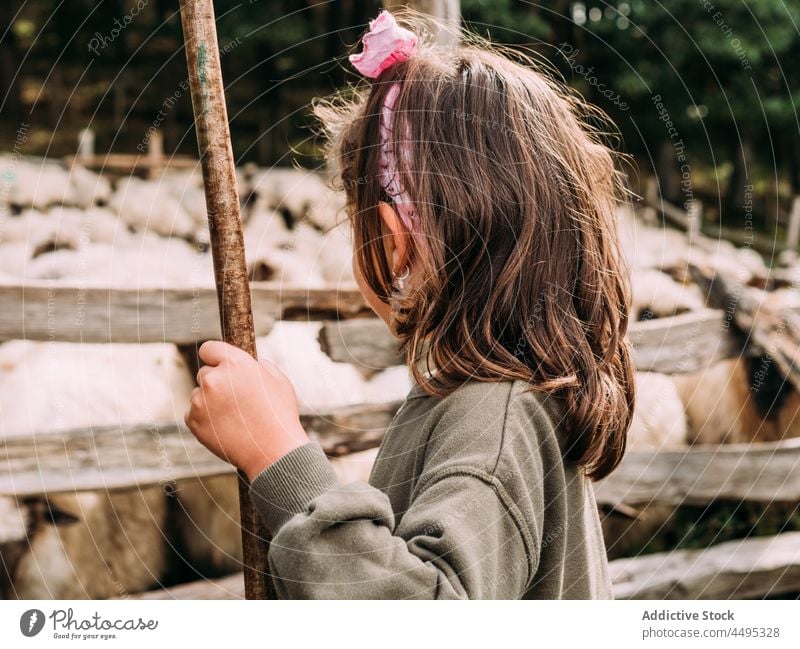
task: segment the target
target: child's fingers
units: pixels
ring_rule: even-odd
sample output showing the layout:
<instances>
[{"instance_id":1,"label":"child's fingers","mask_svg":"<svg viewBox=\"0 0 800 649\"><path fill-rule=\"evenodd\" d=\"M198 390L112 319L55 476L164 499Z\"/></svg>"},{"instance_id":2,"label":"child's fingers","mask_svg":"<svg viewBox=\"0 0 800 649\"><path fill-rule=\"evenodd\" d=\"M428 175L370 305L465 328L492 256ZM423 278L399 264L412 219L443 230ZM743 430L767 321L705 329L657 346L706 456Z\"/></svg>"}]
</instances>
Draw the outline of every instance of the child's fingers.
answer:
<instances>
[{"instance_id":1,"label":"child's fingers","mask_svg":"<svg viewBox=\"0 0 800 649\"><path fill-rule=\"evenodd\" d=\"M200 347L198 351L199 358L207 365L215 366L226 360L234 360L238 359L242 356L250 358L249 354L235 346L221 341L206 341Z\"/></svg>"},{"instance_id":2,"label":"child's fingers","mask_svg":"<svg viewBox=\"0 0 800 649\"><path fill-rule=\"evenodd\" d=\"M184 422L191 430L197 422L197 417L199 413L204 406L202 391L200 387L195 387L191 393L188 407L184 415Z\"/></svg>"},{"instance_id":3,"label":"child's fingers","mask_svg":"<svg viewBox=\"0 0 800 649\"><path fill-rule=\"evenodd\" d=\"M213 369L211 365L205 365L199 369L196 376L196 381L199 386L203 386L206 382L208 377L209 372Z\"/></svg>"},{"instance_id":4,"label":"child's fingers","mask_svg":"<svg viewBox=\"0 0 800 649\"><path fill-rule=\"evenodd\" d=\"M204 392L204 396L211 394L216 394L230 388L234 377L235 367L228 365L219 365L215 366L205 365L197 372L197 384ZM248 354L246 358L250 358Z\"/></svg>"}]
</instances>

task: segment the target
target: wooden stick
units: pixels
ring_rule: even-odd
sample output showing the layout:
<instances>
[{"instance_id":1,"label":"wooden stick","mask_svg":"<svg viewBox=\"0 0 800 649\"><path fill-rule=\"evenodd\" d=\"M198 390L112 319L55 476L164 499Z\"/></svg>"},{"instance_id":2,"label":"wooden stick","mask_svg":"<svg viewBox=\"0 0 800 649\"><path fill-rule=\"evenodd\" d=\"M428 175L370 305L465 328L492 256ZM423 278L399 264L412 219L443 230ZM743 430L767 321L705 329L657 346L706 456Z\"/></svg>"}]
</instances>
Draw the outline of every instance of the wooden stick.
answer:
<instances>
[{"instance_id":1,"label":"wooden stick","mask_svg":"<svg viewBox=\"0 0 800 649\"><path fill-rule=\"evenodd\" d=\"M227 114L215 22L213 0L181 0L180 6L193 108L203 175L223 341L237 346L256 357L255 338L234 163ZM249 497L249 485L245 474L239 471L239 491L242 534L245 592L246 599L274 598L267 562L268 545L262 522L256 515Z\"/></svg>"}]
</instances>

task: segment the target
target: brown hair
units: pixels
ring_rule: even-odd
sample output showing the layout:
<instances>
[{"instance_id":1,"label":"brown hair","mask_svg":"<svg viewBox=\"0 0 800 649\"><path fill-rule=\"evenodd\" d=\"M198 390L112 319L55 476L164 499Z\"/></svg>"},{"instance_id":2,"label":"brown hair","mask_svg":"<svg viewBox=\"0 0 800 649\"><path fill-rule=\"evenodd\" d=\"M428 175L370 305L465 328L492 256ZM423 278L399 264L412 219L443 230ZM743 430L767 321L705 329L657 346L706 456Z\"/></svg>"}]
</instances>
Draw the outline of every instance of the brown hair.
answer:
<instances>
[{"instance_id":1,"label":"brown hair","mask_svg":"<svg viewBox=\"0 0 800 649\"><path fill-rule=\"evenodd\" d=\"M616 154L602 142L596 119L603 116L558 82L534 68L531 59L468 35L470 43L443 49L431 44L420 21L400 20L422 37L416 55L387 69L373 84L316 104L315 112L324 126L331 158L346 194L359 270L372 290L387 304L392 297L392 277L381 239L388 234L377 210L379 201L389 202L378 177L380 112L388 88L398 80L402 85L395 105L394 142L405 139L406 124L410 131L412 166L400 170L403 185L413 199L422 239L412 250L413 269L423 280L399 303L396 330L416 381L429 395L445 396L467 380L497 381L517 378L531 383L531 389L563 397L570 434L566 458L583 467L593 480L608 475L622 459L635 398L630 348L626 337L629 303L629 281L615 234L615 216L619 199L625 196L622 173L615 167ZM426 376L418 362L432 362L437 371Z\"/></svg>"}]
</instances>

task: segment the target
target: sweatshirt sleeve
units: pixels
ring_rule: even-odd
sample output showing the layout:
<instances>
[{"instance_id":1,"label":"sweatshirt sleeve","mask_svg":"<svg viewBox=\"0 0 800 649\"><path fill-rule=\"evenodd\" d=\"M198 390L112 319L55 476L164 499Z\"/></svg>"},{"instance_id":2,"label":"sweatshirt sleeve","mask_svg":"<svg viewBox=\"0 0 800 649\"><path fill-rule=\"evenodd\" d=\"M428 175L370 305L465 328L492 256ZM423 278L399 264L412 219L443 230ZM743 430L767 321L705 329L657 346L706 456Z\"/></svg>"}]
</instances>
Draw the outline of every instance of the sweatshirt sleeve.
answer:
<instances>
[{"instance_id":1,"label":"sweatshirt sleeve","mask_svg":"<svg viewBox=\"0 0 800 649\"><path fill-rule=\"evenodd\" d=\"M269 561L279 596L286 599L508 599L520 597L534 572L538 549L520 513L495 476L472 467L453 465L416 489L413 503L397 527L387 495L362 481L340 485L320 445L313 441L287 454L258 475L250 486L251 497L272 536Z\"/></svg>"}]
</instances>

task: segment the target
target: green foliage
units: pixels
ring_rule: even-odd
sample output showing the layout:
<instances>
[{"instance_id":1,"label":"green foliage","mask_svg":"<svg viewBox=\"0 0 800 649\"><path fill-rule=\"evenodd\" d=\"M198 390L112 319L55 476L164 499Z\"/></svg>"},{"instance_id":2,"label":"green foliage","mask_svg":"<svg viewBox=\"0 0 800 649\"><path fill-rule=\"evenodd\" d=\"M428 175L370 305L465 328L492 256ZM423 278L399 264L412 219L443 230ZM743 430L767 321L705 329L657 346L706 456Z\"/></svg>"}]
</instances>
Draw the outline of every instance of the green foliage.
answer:
<instances>
[{"instance_id":1,"label":"green foliage","mask_svg":"<svg viewBox=\"0 0 800 649\"><path fill-rule=\"evenodd\" d=\"M652 97L659 96L694 168L712 168L704 177L717 177L723 183L747 170L753 180L773 178L800 193L800 73L794 64L800 54L800 36L797 28L800 0L672 0L668 3L637 0L526 2L522 0L461 0L464 26L501 43L520 47L552 62L568 82L606 111L619 126L627 150L655 167L670 135ZM140 0L69 1L28 0L19 14L12 12L14 27L3 51L9 61L0 70L22 66L20 87L34 88L24 95L49 104L47 114L38 109L36 126L77 130L92 119L101 132L99 143L129 151L185 74L180 23L175 0L150 0L118 36L93 55L86 48L97 35L108 37L116 22L131 12ZM355 78L344 58L381 5L377 0L218 0L216 4L220 45L230 47L223 60L237 153L272 163L292 147L307 147L308 102ZM191 151L191 109L183 96L165 122L168 147Z\"/></svg>"}]
</instances>

